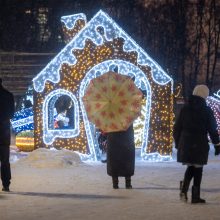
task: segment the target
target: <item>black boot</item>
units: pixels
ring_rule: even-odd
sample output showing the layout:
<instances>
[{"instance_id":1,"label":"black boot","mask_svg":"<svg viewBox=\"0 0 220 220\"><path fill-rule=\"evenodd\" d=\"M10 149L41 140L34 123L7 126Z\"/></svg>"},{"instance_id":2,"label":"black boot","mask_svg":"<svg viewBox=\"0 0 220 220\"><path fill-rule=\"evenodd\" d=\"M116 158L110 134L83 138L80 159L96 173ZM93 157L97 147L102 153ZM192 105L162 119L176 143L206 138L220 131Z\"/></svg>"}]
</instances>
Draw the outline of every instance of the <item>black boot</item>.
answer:
<instances>
[{"instance_id":1,"label":"black boot","mask_svg":"<svg viewBox=\"0 0 220 220\"><path fill-rule=\"evenodd\" d=\"M125 183L126 189L132 189L131 181L131 177L125 177Z\"/></svg>"},{"instance_id":2,"label":"black boot","mask_svg":"<svg viewBox=\"0 0 220 220\"><path fill-rule=\"evenodd\" d=\"M10 190L8 186L3 186L2 191L9 192L10 192Z\"/></svg>"},{"instance_id":3,"label":"black boot","mask_svg":"<svg viewBox=\"0 0 220 220\"><path fill-rule=\"evenodd\" d=\"M192 198L191 203L206 203L206 200L200 198L200 187L194 186L192 186Z\"/></svg>"},{"instance_id":4,"label":"black boot","mask_svg":"<svg viewBox=\"0 0 220 220\"><path fill-rule=\"evenodd\" d=\"M180 189L179 187L180 191L180 199L186 201L188 200L187 193L186 192L182 192L183 186L183 181L180 181Z\"/></svg>"},{"instance_id":5,"label":"black boot","mask_svg":"<svg viewBox=\"0 0 220 220\"><path fill-rule=\"evenodd\" d=\"M186 202L188 199L187 194L190 184L191 181L194 174L194 167L192 166L188 166L185 172L184 179L183 181L180 181L180 199Z\"/></svg>"},{"instance_id":6,"label":"black boot","mask_svg":"<svg viewBox=\"0 0 220 220\"><path fill-rule=\"evenodd\" d=\"M190 180L183 180L185 181L180 181L180 199L187 202L188 198L187 193L189 188L190 182Z\"/></svg>"},{"instance_id":7,"label":"black boot","mask_svg":"<svg viewBox=\"0 0 220 220\"><path fill-rule=\"evenodd\" d=\"M118 177L112 177L113 187L114 189L118 189L119 187L118 186L119 180L118 182Z\"/></svg>"}]
</instances>

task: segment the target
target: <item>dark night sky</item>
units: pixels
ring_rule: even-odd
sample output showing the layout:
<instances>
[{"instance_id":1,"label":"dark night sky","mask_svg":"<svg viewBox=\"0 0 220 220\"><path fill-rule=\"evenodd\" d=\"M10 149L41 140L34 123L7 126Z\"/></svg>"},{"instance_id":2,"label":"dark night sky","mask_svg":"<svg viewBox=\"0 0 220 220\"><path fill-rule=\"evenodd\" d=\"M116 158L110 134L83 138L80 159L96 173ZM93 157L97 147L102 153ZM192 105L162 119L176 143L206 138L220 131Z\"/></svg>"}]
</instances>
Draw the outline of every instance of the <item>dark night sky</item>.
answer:
<instances>
[{"instance_id":1,"label":"dark night sky","mask_svg":"<svg viewBox=\"0 0 220 220\"><path fill-rule=\"evenodd\" d=\"M37 0L0 0L0 49L7 51L45 52L59 51L63 46L63 37L60 20L61 16L79 13L85 13L89 21L100 8L110 14L110 16L126 29L131 29L131 36L134 32L132 29L136 24L129 14L129 10L133 10L136 1L130 0L131 1L120 0L116 1L112 0L102 1L92 0L94 1L80 0L73 1L65 0L49 0L45 1ZM42 40L44 36L47 40ZM48 32L50 36L47 38Z\"/></svg>"}]
</instances>

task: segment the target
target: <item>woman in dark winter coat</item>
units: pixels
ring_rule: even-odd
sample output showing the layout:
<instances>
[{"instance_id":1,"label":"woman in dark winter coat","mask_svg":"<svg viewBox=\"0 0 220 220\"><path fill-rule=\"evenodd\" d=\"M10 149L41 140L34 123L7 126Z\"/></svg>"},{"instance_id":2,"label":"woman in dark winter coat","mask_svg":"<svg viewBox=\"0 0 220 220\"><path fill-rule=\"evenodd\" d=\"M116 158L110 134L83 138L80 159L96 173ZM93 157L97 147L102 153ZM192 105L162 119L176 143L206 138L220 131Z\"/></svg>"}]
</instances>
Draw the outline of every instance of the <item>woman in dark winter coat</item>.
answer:
<instances>
[{"instance_id":1,"label":"woman in dark winter coat","mask_svg":"<svg viewBox=\"0 0 220 220\"><path fill-rule=\"evenodd\" d=\"M113 183L113 187L114 189L118 189L118 177L125 177L125 185L127 189L131 189L132 187L131 182L131 178L134 174L135 160L135 153L134 134L133 125L132 125L125 131L107 133L107 172L112 178Z\"/></svg>"},{"instance_id":2,"label":"woman in dark winter coat","mask_svg":"<svg viewBox=\"0 0 220 220\"><path fill-rule=\"evenodd\" d=\"M208 133L214 146L215 144L215 155L219 155L219 136L217 130L217 124L212 111L211 108L206 105L206 99L209 94L209 90L207 86L203 85L197 85L193 91L193 95L189 98L189 102L182 108L176 122L174 126L174 134L175 146L177 149L177 161L182 163L187 166L184 177L184 180L180 182L180 197L186 201L187 201L187 192L189 188L190 183L193 177L192 196L192 203L205 203L205 200L200 198L200 188L202 177L203 165L207 164L209 150L208 137Z\"/></svg>"}]
</instances>

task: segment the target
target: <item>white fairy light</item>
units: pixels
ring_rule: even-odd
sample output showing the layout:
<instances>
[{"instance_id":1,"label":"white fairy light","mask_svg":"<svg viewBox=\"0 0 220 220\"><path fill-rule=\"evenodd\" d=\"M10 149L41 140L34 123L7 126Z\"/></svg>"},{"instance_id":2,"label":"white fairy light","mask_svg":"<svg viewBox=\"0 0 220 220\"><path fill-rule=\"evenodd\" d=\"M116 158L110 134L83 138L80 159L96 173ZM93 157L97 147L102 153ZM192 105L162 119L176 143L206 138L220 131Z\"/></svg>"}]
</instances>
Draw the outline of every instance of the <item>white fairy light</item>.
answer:
<instances>
[{"instance_id":1,"label":"white fairy light","mask_svg":"<svg viewBox=\"0 0 220 220\"><path fill-rule=\"evenodd\" d=\"M33 116L28 116L30 117L27 117L23 119L19 119L15 121L11 121L11 123L14 130L15 128L31 124L32 122L33 124Z\"/></svg>"},{"instance_id":2,"label":"white fairy light","mask_svg":"<svg viewBox=\"0 0 220 220\"><path fill-rule=\"evenodd\" d=\"M66 63L74 65L76 62L76 57L72 54L72 50L77 49L83 49L85 45L85 41L88 39L92 40L94 44L99 45L103 44L103 38L97 30L97 27L103 27L104 29L105 38L109 41L113 40L113 38L122 38L125 40L124 49L126 51L136 51L138 55L138 64L143 65L149 65L152 69L152 76L156 83L164 85L173 80L162 70L162 69L143 49L138 46L136 42L117 25L107 14L101 10L87 23L86 27L81 30L67 45L37 76L33 79L34 89L38 92L42 92L44 88L46 80L56 83L59 83L60 77L59 73L62 64Z\"/></svg>"},{"instance_id":3,"label":"white fairy light","mask_svg":"<svg viewBox=\"0 0 220 220\"><path fill-rule=\"evenodd\" d=\"M219 89L217 93L214 93L214 97L215 96L220 99L220 91Z\"/></svg>"},{"instance_id":4,"label":"white fairy light","mask_svg":"<svg viewBox=\"0 0 220 220\"><path fill-rule=\"evenodd\" d=\"M121 74L127 75L131 77L138 75L140 75L139 79L136 79L142 82L145 86L147 95L146 110L146 114L145 118L144 129L142 130L146 131L143 135L142 141L143 140L141 148L142 148L142 157L146 153L146 149L148 137L149 123L150 118L151 98L151 88L147 78L146 77L145 73L142 71L136 66L126 61L120 60L107 60L109 61L102 62L95 66L89 71L87 73L81 83L79 92L80 104L84 121L88 123L85 123L86 132L88 140L90 146L93 150L94 152L94 138L89 127L90 126L88 121L87 115L82 101L82 98L87 87L92 79L97 77L95 73L101 74L101 75L109 71L111 71L110 67L113 66L117 66L120 73Z\"/></svg>"},{"instance_id":5,"label":"white fairy light","mask_svg":"<svg viewBox=\"0 0 220 220\"><path fill-rule=\"evenodd\" d=\"M213 111L215 118L216 118L217 126L219 134L220 134L220 96L214 96L216 97L210 96L208 97L207 97L206 101L208 105L209 106L210 106Z\"/></svg>"},{"instance_id":6,"label":"white fairy light","mask_svg":"<svg viewBox=\"0 0 220 220\"><path fill-rule=\"evenodd\" d=\"M42 110L43 114L43 139L44 143L49 145L52 144L56 137L69 138L73 138L78 136L80 131L79 126L79 110L78 101L79 101L87 137L91 157L97 160L97 144L91 131L91 125L88 120L82 100L85 91L91 80L111 70L112 66L117 66L120 74L127 75L131 77L135 77L135 83L137 87L146 91L146 112L142 137L141 153L142 159L151 158L149 159L159 158L159 153L146 154L146 150L147 146L151 107L152 94L151 87L146 75L138 66L126 61L118 59L108 60L98 64L88 71L80 84L79 95L79 100L70 92L62 89L56 90L47 95L44 101ZM60 73L61 66L65 63L72 65L76 64L77 60L72 51L79 49L84 49L86 40L90 39L95 45L102 45L104 40L111 41L116 38L123 38L124 42L123 50L126 52L132 51L137 53L137 64L143 66L148 66L152 69L150 72L155 83L159 85L165 85L169 83L173 84L173 80L166 73L142 48L138 46L136 42L127 34L106 14L100 10L73 38L58 54L33 80L34 88L36 92L41 92L45 89L46 80L57 84L60 80ZM53 110L56 99L61 95L68 95L74 102L75 125L74 129L57 130L50 128L53 121ZM60 19L65 25L69 29L73 28L78 19L86 20L85 14L76 14L78 15L64 16ZM104 31L103 35L99 34L98 27L102 27ZM167 160L167 156L162 157L158 160Z\"/></svg>"},{"instance_id":7,"label":"white fairy light","mask_svg":"<svg viewBox=\"0 0 220 220\"><path fill-rule=\"evenodd\" d=\"M85 21L86 23L86 18L85 14L81 13L77 14L65 16L62 16L61 18L61 22L63 22L64 23L66 28L68 29L72 29L75 25L77 20L79 20L80 19Z\"/></svg>"},{"instance_id":8,"label":"white fairy light","mask_svg":"<svg viewBox=\"0 0 220 220\"><path fill-rule=\"evenodd\" d=\"M32 107L28 108L26 108L19 111L15 112L14 116L11 120L11 124L13 129L16 133L27 130L33 130L34 128L33 111Z\"/></svg>"},{"instance_id":9,"label":"white fairy light","mask_svg":"<svg viewBox=\"0 0 220 220\"><path fill-rule=\"evenodd\" d=\"M73 138L79 135L80 130L79 127L79 108L77 100L75 96L70 92L63 89L58 89L51 92L51 93L46 96L43 105L43 139L45 144L52 144L55 139L55 138L59 137L66 138ZM55 100L62 95L66 95L70 97L73 102L74 108L74 128L72 129L50 129L51 125L48 123L52 123L54 121L50 119L52 118L53 120L53 115L51 111L49 115L49 109L54 109L55 107Z\"/></svg>"}]
</instances>

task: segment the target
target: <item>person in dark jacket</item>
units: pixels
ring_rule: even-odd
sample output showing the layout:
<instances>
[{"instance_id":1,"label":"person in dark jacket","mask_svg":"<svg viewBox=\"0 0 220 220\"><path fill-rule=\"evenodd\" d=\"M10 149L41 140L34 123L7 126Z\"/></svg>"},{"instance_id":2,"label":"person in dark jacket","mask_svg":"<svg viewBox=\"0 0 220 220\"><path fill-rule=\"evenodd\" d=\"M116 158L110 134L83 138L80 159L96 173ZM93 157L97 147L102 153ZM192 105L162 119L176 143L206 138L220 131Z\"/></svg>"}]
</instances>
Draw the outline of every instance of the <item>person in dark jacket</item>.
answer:
<instances>
[{"instance_id":1,"label":"person in dark jacket","mask_svg":"<svg viewBox=\"0 0 220 220\"><path fill-rule=\"evenodd\" d=\"M180 198L187 201L187 194L190 184L190 183L193 178L192 196L191 203L205 203L206 201L200 198L200 187L202 179L203 165L207 164L209 151L208 134L211 140L215 147L215 155L218 155L220 153L219 146L219 136L217 130L217 123L211 108L206 105L206 99L209 94L209 88L205 85L197 85L193 91L193 95L189 98L189 102L181 110L179 116L176 121L174 127L174 134L175 146L177 149L177 162L180 162L187 166L184 177L184 181L180 181Z\"/></svg>"},{"instance_id":2,"label":"person in dark jacket","mask_svg":"<svg viewBox=\"0 0 220 220\"><path fill-rule=\"evenodd\" d=\"M131 178L134 174L135 160L135 153L134 134L133 125L131 125L126 131L114 132L107 133L107 174L111 176L112 178L113 184L113 188L115 189L119 189L118 185L119 181L118 177L125 177L125 185L126 189L131 189L132 187L131 182Z\"/></svg>"},{"instance_id":3,"label":"person in dark jacket","mask_svg":"<svg viewBox=\"0 0 220 220\"><path fill-rule=\"evenodd\" d=\"M10 137L11 139L10 130L10 119L13 117L14 113L14 99L13 94L6 90L2 85L2 79L0 79L0 152L1 172L1 176L2 184L3 186L2 191L9 191L9 187L11 178L11 172L9 159L10 155Z\"/></svg>"},{"instance_id":4,"label":"person in dark jacket","mask_svg":"<svg viewBox=\"0 0 220 220\"><path fill-rule=\"evenodd\" d=\"M100 150L101 150L101 154L104 155L106 154L107 150L107 137L106 133L101 130L99 130L98 142ZM107 159L102 159L101 162L106 163L107 161Z\"/></svg>"}]
</instances>

